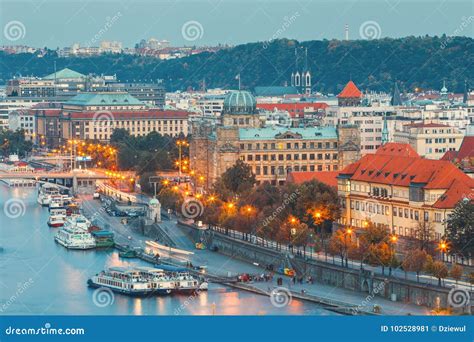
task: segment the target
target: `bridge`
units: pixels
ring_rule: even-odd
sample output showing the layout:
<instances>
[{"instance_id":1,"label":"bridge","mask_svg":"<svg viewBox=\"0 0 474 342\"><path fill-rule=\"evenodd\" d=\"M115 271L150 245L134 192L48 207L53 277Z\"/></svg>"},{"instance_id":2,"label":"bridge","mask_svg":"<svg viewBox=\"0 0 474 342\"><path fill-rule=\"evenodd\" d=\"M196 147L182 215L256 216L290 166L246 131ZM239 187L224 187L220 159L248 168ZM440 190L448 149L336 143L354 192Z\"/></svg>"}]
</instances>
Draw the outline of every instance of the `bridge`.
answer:
<instances>
[{"instance_id":1,"label":"bridge","mask_svg":"<svg viewBox=\"0 0 474 342\"><path fill-rule=\"evenodd\" d=\"M81 171L29 171L19 172L21 171L14 172L0 171L0 180L27 179L38 181L51 181L51 183L56 183L65 186L71 187L75 194L80 188L86 188L90 191L94 191L97 180L103 180L111 178L111 177L105 174L88 170L83 170Z\"/></svg>"}]
</instances>

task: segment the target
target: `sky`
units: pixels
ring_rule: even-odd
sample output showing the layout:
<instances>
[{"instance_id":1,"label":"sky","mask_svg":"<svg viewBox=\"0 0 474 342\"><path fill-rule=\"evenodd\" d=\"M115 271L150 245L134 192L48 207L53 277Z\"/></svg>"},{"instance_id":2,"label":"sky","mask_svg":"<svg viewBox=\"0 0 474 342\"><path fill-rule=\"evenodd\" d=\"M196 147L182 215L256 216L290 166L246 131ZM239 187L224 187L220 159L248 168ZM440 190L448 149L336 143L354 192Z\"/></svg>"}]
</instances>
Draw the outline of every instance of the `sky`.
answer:
<instances>
[{"instance_id":1,"label":"sky","mask_svg":"<svg viewBox=\"0 0 474 342\"><path fill-rule=\"evenodd\" d=\"M125 47L132 47L142 39L153 38L170 41L173 46L195 45L200 46L223 44L235 45L251 42L271 40L278 38L289 38L301 41L327 39L343 39L346 23L349 29L349 39L435 35L449 34L474 37L474 0L260 0L68 0L0 0L0 15L2 32L0 45L23 45L52 48L70 46L75 42L83 46L98 46L101 40L121 41Z\"/></svg>"}]
</instances>

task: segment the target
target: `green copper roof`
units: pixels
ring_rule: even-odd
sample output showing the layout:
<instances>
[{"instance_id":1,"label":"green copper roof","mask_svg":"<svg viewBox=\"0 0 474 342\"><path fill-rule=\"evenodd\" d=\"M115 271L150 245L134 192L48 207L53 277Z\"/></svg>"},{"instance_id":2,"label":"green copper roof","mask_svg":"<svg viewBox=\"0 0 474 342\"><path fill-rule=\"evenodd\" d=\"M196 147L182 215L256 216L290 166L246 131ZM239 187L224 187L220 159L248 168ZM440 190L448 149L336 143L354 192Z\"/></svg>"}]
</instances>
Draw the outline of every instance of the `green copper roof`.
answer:
<instances>
[{"instance_id":1,"label":"green copper roof","mask_svg":"<svg viewBox=\"0 0 474 342\"><path fill-rule=\"evenodd\" d=\"M85 78L86 76L80 73L70 69L66 68L46 76L42 79L50 80L57 79L68 79Z\"/></svg>"},{"instance_id":2,"label":"green copper roof","mask_svg":"<svg viewBox=\"0 0 474 342\"><path fill-rule=\"evenodd\" d=\"M144 105L142 102L127 93L113 92L108 93L82 93L77 95L68 101L65 103L69 105L88 106L115 106L138 105Z\"/></svg>"},{"instance_id":3,"label":"green copper roof","mask_svg":"<svg viewBox=\"0 0 474 342\"><path fill-rule=\"evenodd\" d=\"M310 140L325 139L337 139L337 133L336 128L332 126L326 127L318 127L296 128L278 127L256 128L243 128L239 129L239 134L240 140L277 140L278 135L282 140L291 138L285 138L286 135L295 135L296 139Z\"/></svg>"},{"instance_id":4,"label":"green copper roof","mask_svg":"<svg viewBox=\"0 0 474 342\"><path fill-rule=\"evenodd\" d=\"M223 114L254 114L256 111L256 100L254 96L250 92L246 91L242 91L232 91L227 94L224 100L223 109Z\"/></svg>"},{"instance_id":5,"label":"green copper roof","mask_svg":"<svg viewBox=\"0 0 474 342\"><path fill-rule=\"evenodd\" d=\"M254 90L255 90L256 97L257 96L281 96L289 94L290 95L294 95L298 94L298 90L296 87L280 86L256 86Z\"/></svg>"}]
</instances>

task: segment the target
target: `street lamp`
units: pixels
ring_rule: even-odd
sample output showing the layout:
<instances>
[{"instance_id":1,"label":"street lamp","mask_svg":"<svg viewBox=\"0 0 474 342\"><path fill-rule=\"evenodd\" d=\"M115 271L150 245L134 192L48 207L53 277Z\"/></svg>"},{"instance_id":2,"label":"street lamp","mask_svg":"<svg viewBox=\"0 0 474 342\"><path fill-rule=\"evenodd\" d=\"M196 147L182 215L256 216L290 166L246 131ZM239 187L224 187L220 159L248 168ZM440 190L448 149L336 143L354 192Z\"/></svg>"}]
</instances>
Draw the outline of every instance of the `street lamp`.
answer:
<instances>
[{"instance_id":1,"label":"street lamp","mask_svg":"<svg viewBox=\"0 0 474 342\"><path fill-rule=\"evenodd\" d=\"M397 243L398 239L399 238L395 235L391 235L390 238L390 245L389 243L390 249L390 257L389 272L389 276L390 276L392 272L392 268L393 260L395 252L395 244Z\"/></svg>"},{"instance_id":2,"label":"street lamp","mask_svg":"<svg viewBox=\"0 0 474 342\"><path fill-rule=\"evenodd\" d=\"M444 256L448 249L448 243L446 241L442 240L441 240L438 245L438 248L441 252L441 258L444 262Z\"/></svg>"}]
</instances>

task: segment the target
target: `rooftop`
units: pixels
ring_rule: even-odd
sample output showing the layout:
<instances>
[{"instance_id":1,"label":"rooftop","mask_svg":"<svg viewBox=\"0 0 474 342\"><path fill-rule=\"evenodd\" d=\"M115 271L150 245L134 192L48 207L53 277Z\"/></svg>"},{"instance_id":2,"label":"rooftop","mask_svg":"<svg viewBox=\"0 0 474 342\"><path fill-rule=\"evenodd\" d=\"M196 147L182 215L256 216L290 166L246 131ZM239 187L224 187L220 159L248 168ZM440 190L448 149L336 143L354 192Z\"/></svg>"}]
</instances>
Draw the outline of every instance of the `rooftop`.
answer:
<instances>
[{"instance_id":1,"label":"rooftop","mask_svg":"<svg viewBox=\"0 0 474 342\"><path fill-rule=\"evenodd\" d=\"M75 96L71 99L65 103L66 105L85 106L119 106L140 105L144 106L144 104L136 98L125 92L92 92L90 93L81 93Z\"/></svg>"},{"instance_id":2,"label":"rooftop","mask_svg":"<svg viewBox=\"0 0 474 342\"><path fill-rule=\"evenodd\" d=\"M86 76L80 73L75 71L68 68L63 69L42 78L46 80L63 79L74 79L85 78Z\"/></svg>"},{"instance_id":3,"label":"rooftop","mask_svg":"<svg viewBox=\"0 0 474 342\"><path fill-rule=\"evenodd\" d=\"M320 139L337 139L337 132L335 127L330 126L328 127L314 127L298 128L276 127L254 128L243 128L239 129L239 134L240 140L267 140L290 139L315 140Z\"/></svg>"},{"instance_id":4,"label":"rooftop","mask_svg":"<svg viewBox=\"0 0 474 342\"><path fill-rule=\"evenodd\" d=\"M362 93L358 88L353 81L349 81L341 92L336 96L339 98L358 98L362 97Z\"/></svg>"},{"instance_id":5,"label":"rooftop","mask_svg":"<svg viewBox=\"0 0 474 342\"><path fill-rule=\"evenodd\" d=\"M418 153L408 144L398 143L391 142L383 145L378 148L376 152L377 155L385 155L398 156L415 157L419 157Z\"/></svg>"},{"instance_id":6,"label":"rooftop","mask_svg":"<svg viewBox=\"0 0 474 342\"><path fill-rule=\"evenodd\" d=\"M316 180L329 186L337 187L337 177L339 173L338 171L322 171L318 172L306 171L301 172L290 172L287 177L287 181L291 183L300 184L312 180Z\"/></svg>"}]
</instances>

